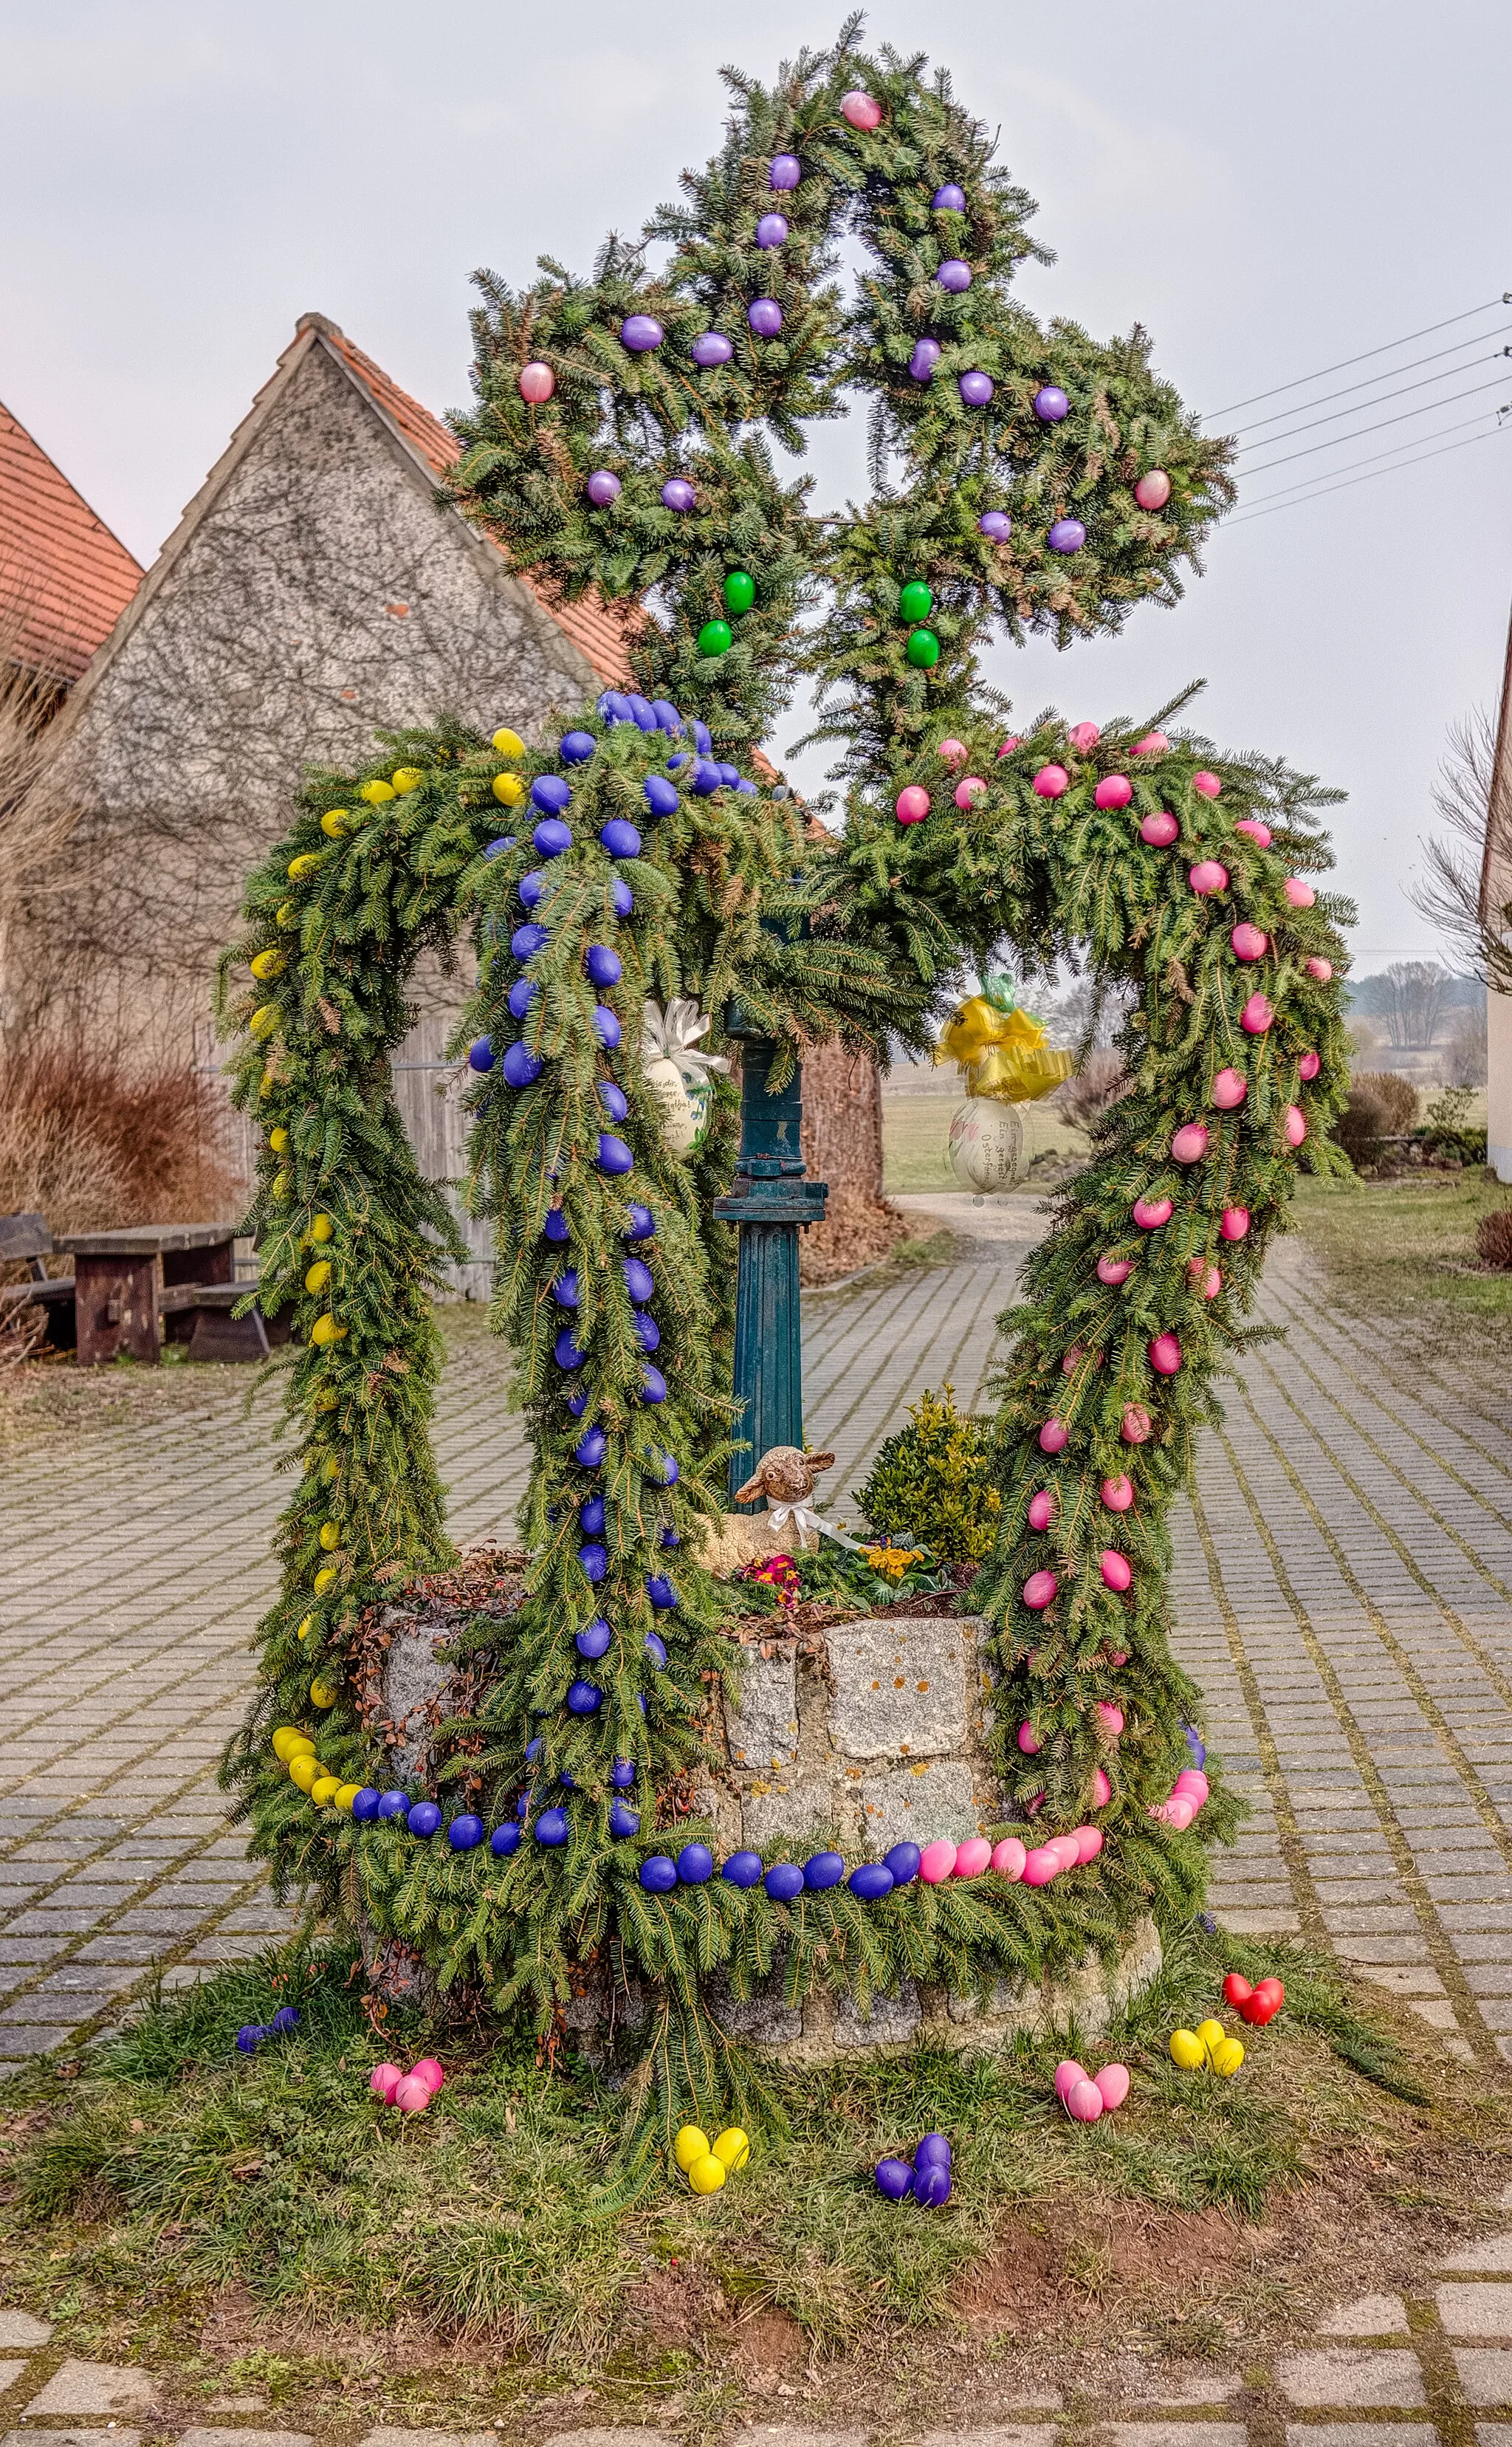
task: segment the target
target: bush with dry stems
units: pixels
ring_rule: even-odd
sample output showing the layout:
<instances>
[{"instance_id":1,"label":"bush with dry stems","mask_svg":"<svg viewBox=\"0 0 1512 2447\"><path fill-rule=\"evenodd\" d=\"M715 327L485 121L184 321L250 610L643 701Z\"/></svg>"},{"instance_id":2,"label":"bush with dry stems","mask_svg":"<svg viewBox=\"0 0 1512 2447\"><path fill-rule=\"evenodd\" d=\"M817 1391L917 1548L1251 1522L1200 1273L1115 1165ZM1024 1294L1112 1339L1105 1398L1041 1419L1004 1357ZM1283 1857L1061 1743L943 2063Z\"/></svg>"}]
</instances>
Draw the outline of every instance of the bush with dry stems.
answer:
<instances>
[{"instance_id":1,"label":"bush with dry stems","mask_svg":"<svg viewBox=\"0 0 1512 2447\"><path fill-rule=\"evenodd\" d=\"M1412 1130L1418 1123L1418 1091L1410 1080L1395 1072L1355 1071L1351 1083L1353 1089L1372 1098L1382 1110L1385 1135L1401 1136Z\"/></svg>"}]
</instances>

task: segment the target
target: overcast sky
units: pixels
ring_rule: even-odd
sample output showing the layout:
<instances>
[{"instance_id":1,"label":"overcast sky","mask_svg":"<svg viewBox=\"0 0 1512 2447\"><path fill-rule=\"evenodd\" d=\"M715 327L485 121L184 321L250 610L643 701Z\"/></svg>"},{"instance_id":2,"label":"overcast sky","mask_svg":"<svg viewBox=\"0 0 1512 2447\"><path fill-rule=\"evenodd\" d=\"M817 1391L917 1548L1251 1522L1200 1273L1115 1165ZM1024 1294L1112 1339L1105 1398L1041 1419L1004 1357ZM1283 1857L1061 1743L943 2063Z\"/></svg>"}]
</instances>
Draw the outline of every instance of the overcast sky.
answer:
<instances>
[{"instance_id":1,"label":"overcast sky","mask_svg":"<svg viewBox=\"0 0 1512 2447\"><path fill-rule=\"evenodd\" d=\"M1406 899L1448 723L1498 695L1512 586L1512 430L1492 436L1495 406L1511 398L1512 227L1506 175L1512 16L1505 0L1276 0L1240 8L1234 0L937 0L928 11L883 0L868 15L872 39L927 47L1002 140L1002 159L1041 201L1036 232L1060 259L1022 276L1026 301L1110 335L1140 319L1155 333L1155 362L1204 415L1480 306L1490 311L1227 420L1238 426L1461 341L1455 354L1330 405L1342 408L1447 370L1440 388L1393 398L1357 426L1429 404L1432 413L1250 479L1250 501L1480 417L1470 446L1245 522L1241 502L1176 614L1145 609L1114 642L993 654L993 673L1026 716L1053 699L1074 719L1149 711L1192 676L1210 683L1198 717L1224 746L1270 748L1350 791L1337 823L1341 882L1359 900L1362 963L1431 940ZM586 270L605 228L632 229L720 139L724 59L765 77L802 44L830 40L843 13L788 0L748 10L700 5L378 0L0 0L0 395L141 560L150 560L308 308L325 313L438 411L466 396L468 275L481 263L523 283L541 251ZM814 461L832 496L860 485L858 444L827 435ZM1353 430L1347 420L1284 445L1297 451ZM1251 461L1283 456L1256 432Z\"/></svg>"}]
</instances>

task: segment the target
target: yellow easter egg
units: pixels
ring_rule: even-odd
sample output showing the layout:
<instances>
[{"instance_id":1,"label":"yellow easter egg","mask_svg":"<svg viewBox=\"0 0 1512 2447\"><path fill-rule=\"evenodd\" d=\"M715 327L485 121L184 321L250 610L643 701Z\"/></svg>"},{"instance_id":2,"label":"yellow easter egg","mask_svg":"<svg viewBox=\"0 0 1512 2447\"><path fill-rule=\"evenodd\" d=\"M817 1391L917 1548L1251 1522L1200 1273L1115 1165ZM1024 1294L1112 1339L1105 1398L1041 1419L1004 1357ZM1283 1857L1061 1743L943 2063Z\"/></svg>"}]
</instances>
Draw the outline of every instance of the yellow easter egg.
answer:
<instances>
[{"instance_id":1,"label":"yellow easter egg","mask_svg":"<svg viewBox=\"0 0 1512 2447\"><path fill-rule=\"evenodd\" d=\"M323 1482L329 1485L334 1482L339 1475L340 1464L336 1456L329 1454L321 1465L319 1475Z\"/></svg>"},{"instance_id":2,"label":"yellow easter egg","mask_svg":"<svg viewBox=\"0 0 1512 2447\"><path fill-rule=\"evenodd\" d=\"M328 1213L320 1212L313 1217L310 1230L310 1239L318 1243L328 1242L332 1239L335 1226L332 1219Z\"/></svg>"},{"instance_id":3,"label":"yellow easter egg","mask_svg":"<svg viewBox=\"0 0 1512 2447\"><path fill-rule=\"evenodd\" d=\"M341 1532L339 1524L333 1520L328 1520L322 1523L318 1535L320 1546L327 1552L334 1551L340 1546Z\"/></svg>"},{"instance_id":4,"label":"yellow easter egg","mask_svg":"<svg viewBox=\"0 0 1512 2447\"><path fill-rule=\"evenodd\" d=\"M288 1763L289 1776L298 1789L308 1793L321 1770L312 1750L296 1754Z\"/></svg>"},{"instance_id":5,"label":"yellow easter egg","mask_svg":"<svg viewBox=\"0 0 1512 2447\"><path fill-rule=\"evenodd\" d=\"M310 1697L312 1706L324 1710L333 1705L338 1695L336 1687L323 1681L317 1678L310 1685Z\"/></svg>"},{"instance_id":6,"label":"yellow easter egg","mask_svg":"<svg viewBox=\"0 0 1512 2447\"><path fill-rule=\"evenodd\" d=\"M1215 2049L1223 2044L1228 2036L1221 2022L1211 2017L1200 2024L1196 2035L1210 2056Z\"/></svg>"},{"instance_id":7,"label":"yellow easter egg","mask_svg":"<svg viewBox=\"0 0 1512 2447\"><path fill-rule=\"evenodd\" d=\"M511 773L501 773L495 776L492 785L493 794L500 803L506 806L518 806L526 794L523 782L518 775Z\"/></svg>"},{"instance_id":8,"label":"yellow easter egg","mask_svg":"<svg viewBox=\"0 0 1512 2447\"><path fill-rule=\"evenodd\" d=\"M296 1633L297 1641L303 1642L308 1637L313 1625L313 1617L308 1614L299 1624Z\"/></svg>"},{"instance_id":9,"label":"yellow easter egg","mask_svg":"<svg viewBox=\"0 0 1512 2447\"><path fill-rule=\"evenodd\" d=\"M297 927L300 916L298 904L292 901L286 901L278 906L274 914L274 922L282 929L289 930Z\"/></svg>"},{"instance_id":10,"label":"yellow easter egg","mask_svg":"<svg viewBox=\"0 0 1512 2447\"><path fill-rule=\"evenodd\" d=\"M253 976L260 980L277 977L288 967L288 954L282 949L275 946L265 950L253 957L249 964Z\"/></svg>"},{"instance_id":11,"label":"yellow easter egg","mask_svg":"<svg viewBox=\"0 0 1512 2447\"><path fill-rule=\"evenodd\" d=\"M723 2187L727 2179L727 2170L724 2162L710 2153L695 2160L688 2172L690 2188L696 2193L702 2195L711 2194Z\"/></svg>"},{"instance_id":12,"label":"yellow easter egg","mask_svg":"<svg viewBox=\"0 0 1512 2447\"><path fill-rule=\"evenodd\" d=\"M352 1803L357 1794L363 1788L359 1784L348 1782L341 1785L333 1797L334 1806L348 1812L351 1810Z\"/></svg>"},{"instance_id":13,"label":"yellow easter egg","mask_svg":"<svg viewBox=\"0 0 1512 2447\"><path fill-rule=\"evenodd\" d=\"M287 1169L281 1169L274 1177L270 1186L272 1197L280 1201L288 1197L292 1186L292 1176Z\"/></svg>"},{"instance_id":14,"label":"yellow easter egg","mask_svg":"<svg viewBox=\"0 0 1512 2447\"><path fill-rule=\"evenodd\" d=\"M524 743L518 733L506 727L498 730L493 734L492 745L496 752L501 756L514 758L521 756L525 753Z\"/></svg>"},{"instance_id":15,"label":"yellow easter egg","mask_svg":"<svg viewBox=\"0 0 1512 2447\"><path fill-rule=\"evenodd\" d=\"M318 1294L331 1282L332 1271L331 1261L321 1260L316 1261L308 1269L305 1279L305 1288L308 1293Z\"/></svg>"},{"instance_id":16,"label":"yellow easter egg","mask_svg":"<svg viewBox=\"0 0 1512 2447\"><path fill-rule=\"evenodd\" d=\"M331 840L339 840L346 837L350 827L350 814L345 807L325 811L320 820L322 832Z\"/></svg>"},{"instance_id":17,"label":"yellow easter egg","mask_svg":"<svg viewBox=\"0 0 1512 2447\"><path fill-rule=\"evenodd\" d=\"M310 1738L300 1734L296 1728L282 1726L275 1729L272 1736L272 1746L276 1757L286 1765L295 1753L295 1745L303 1746Z\"/></svg>"},{"instance_id":18,"label":"yellow easter egg","mask_svg":"<svg viewBox=\"0 0 1512 2447\"><path fill-rule=\"evenodd\" d=\"M418 768L402 767L394 771L391 777L391 787L398 796L407 794L420 787L425 777L424 768Z\"/></svg>"},{"instance_id":19,"label":"yellow easter egg","mask_svg":"<svg viewBox=\"0 0 1512 2447\"><path fill-rule=\"evenodd\" d=\"M324 1806L332 1801L340 1789L341 1779L336 1775L327 1773L312 1783L310 1789L310 1798L316 1806Z\"/></svg>"},{"instance_id":20,"label":"yellow easter egg","mask_svg":"<svg viewBox=\"0 0 1512 2447\"><path fill-rule=\"evenodd\" d=\"M324 1596L335 1584L338 1578L338 1570L333 1565L322 1567L315 1575L313 1584L314 1593L318 1597Z\"/></svg>"},{"instance_id":21,"label":"yellow easter egg","mask_svg":"<svg viewBox=\"0 0 1512 2447\"><path fill-rule=\"evenodd\" d=\"M698 2159L709 2154L709 2144L707 2134L700 2129L690 2125L680 2129L674 2138L674 2155L678 2168L686 2173Z\"/></svg>"},{"instance_id":22,"label":"yellow easter egg","mask_svg":"<svg viewBox=\"0 0 1512 2447\"><path fill-rule=\"evenodd\" d=\"M359 796L370 806L376 806L390 802L396 794L389 783L380 780L372 780L361 787Z\"/></svg>"},{"instance_id":23,"label":"yellow easter egg","mask_svg":"<svg viewBox=\"0 0 1512 2447\"><path fill-rule=\"evenodd\" d=\"M280 1126L274 1128L269 1134L269 1147L274 1153L284 1153L290 1145L290 1133L287 1129Z\"/></svg>"},{"instance_id":24,"label":"yellow easter egg","mask_svg":"<svg viewBox=\"0 0 1512 2447\"><path fill-rule=\"evenodd\" d=\"M312 1407L321 1412L329 1412L338 1407L339 1396L331 1388L322 1388L314 1394Z\"/></svg>"},{"instance_id":25,"label":"yellow easter egg","mask_svg":"<svg viewBox=\"0 0 1512 2447\"><path fill-rule=\"evenodd\" d=\"M276 1027L280 1015L278 1007L274 1002L257 1007L252 1015L248 1024L250 1034L255 1038L266 1036Z\"/></svg>"},{"instance_id":26,"label":"yellow easter egg","mask_svg":"<svg viewBox=\"0 0 1512 2447\"><path fill-rule=\"evenodd\" d=\"M748 2137L742 2128L728 2128L717 2136L711 2146L711 2154L723 2163L730 2172L747 2165L749 2158L750 2147Z\"/></svg>"},{"instance_id":27,"label":"yellow easter egg","mask_svg":"<svg viewBox=\"0 0 1512 2447\"><path fill-rule=\"evenodd\" d=\"M1171 2058L1181 2069L1193 2070L1204 2064L1207 2059L1207 2052L1203 2042L1197 2034L1184 2028L1181 2028L1172 2033L1168 2045Z\"/></svg>"},{"instance_id":28,"label":"yellow easter egg","mask_svg":"<svg viewBox=\"0 0 1512 2447\"><path fill-rule=\"evenodd\" d=\"M318 870L323 862L323 853L308 852L296 855L289 863L287 871L290 880L296 882L305 880Z\"/></svg>"},{"instance_id":29,"label":"yellow easter egg","mask_svg":"<svg viewBox=\"0 0 1512 2447\"><path fill-rule=\"evenodd\" d=\"M1245 2052L1242 2043L1231 2035L1210 2052L1213 2069L1220 2077L1231 2078L1243 2062Z\"/></svg>"},{"instance_id":30,"label":"yellow easter egg","mask_svg":"<svg viewBox=\"0 0 1512 2447\"><path fill-rule=\"evenodd\" d=\"M311 1332L311 1342L318 1348L328 1348L344 1336L346 1329L338 1325L334 1318L328 1314L316 1318Z\"/></svg>"}]
</instances>

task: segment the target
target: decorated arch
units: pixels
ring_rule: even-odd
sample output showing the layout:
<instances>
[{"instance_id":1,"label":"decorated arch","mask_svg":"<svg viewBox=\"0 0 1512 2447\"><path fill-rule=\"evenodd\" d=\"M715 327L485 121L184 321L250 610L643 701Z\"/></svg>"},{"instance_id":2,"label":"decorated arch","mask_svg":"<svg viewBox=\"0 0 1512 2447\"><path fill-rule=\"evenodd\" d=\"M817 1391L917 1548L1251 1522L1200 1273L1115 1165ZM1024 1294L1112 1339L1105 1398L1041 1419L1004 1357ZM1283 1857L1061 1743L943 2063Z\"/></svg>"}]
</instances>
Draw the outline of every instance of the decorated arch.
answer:
<instances>
[{"instance_id":1,"label":"decorated arch","mask_svg":"<svg viewBox=\"0 0 1512 2447\"><path fill-rule=\"evenodd\" d=\"M1174 728L1041 718L1018 735L976 666L991 634L1106 635L1143 602L1169 603L1231 491L1226 457L1151 368L1144 335L1099 344L1070 321L1042 327L1011 295L1031 208L943 75L860 47L856 26L765 86L734 77L725 146L633 246L611 238L588 280L548 262L523 294L481 275L473 402L446 489L524 571L561 593L639 600L634 691L571 710L539 741L440 728L393 737L365 772L312 772L290 833L252 877L221 1002L239 1036L235 1092L264 1139L255 1206L263 1308L293 1316L284 1410L296 1484L279 1527L280 1593L262 1622L259 1690L225 1771L278 1882L413 1950L438 1982L546 2032L590 1961L643 2001L638 2135L743 2102L747 2070L710 2001L777 1981L790 2004L822 1982L865 2003L914 1977L968 1992L1118 1944L1141 1914L1177 1922L1201 1900L1205 1841L1235 1819L1216 1761L1192 1767L1201 1704L1169 1648L1167 1516L1246 1320L1299 1163L1324 1163L1344 1073L1336 902L1307 880L1329 866L1314 784ZM732 1680L731 1594L699 1561L730 1483L736 1232L715 1210L735 1172L739 1096L721 1062L744 1055L779 1097L813 1041L917 1049L1005 946L1022 971L1070 960L1136 993L1121 1040L1130 1079L1026 1269L991 1438L999 1527L974 1593L989 1621L1002 1824L930 1875L907 1858L717 1856L711 1827L670 1822L663 1796L707 1755L721 1686ZM431 1309L456 1227L411 1156L388 1086L415 960L470 929L478 979L455 1049L473 1064L470 1198L498 1228L493 1325L507 1341L533 1459L519 1530L529 1556L519 1610L463 1634L474 1700L449 1728L437 1789L391 1788L352 1660L358 1619L450 1558L429 1430L441 1346ZM844 793L843 828L820 836L760 749L801 674L814 680ZM871 503L830 518L777 463L857 390L870 401ZM676 1153L645 1049L674 1005L703 1014L709 1114L693 1147ZM841 240L859 241L863 268L849 294L833 278Z\"/></svg>"}]
</instances>

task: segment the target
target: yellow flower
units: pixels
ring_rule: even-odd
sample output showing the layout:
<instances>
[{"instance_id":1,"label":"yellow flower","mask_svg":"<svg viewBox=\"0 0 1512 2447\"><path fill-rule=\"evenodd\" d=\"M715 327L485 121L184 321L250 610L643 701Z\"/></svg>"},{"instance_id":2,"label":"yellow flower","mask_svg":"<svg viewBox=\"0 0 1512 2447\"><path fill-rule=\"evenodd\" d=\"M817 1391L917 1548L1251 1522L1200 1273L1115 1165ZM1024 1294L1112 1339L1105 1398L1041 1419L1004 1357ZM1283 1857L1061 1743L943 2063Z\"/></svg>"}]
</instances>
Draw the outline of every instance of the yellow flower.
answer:
<instances>
[{"instance_id":1,"label":"yellow flower","mask_svg":"<svg viewBox=\"0 0 1512 2447\"><path fill-rule=\"evenodd\" d=\"M912 1565L924 1559L924 1549L905 1549L883 1546L877 1546L863 1549L866 1563L879 1576L895 1581L898 1581Z\"/></svg>"}]
</instances>

